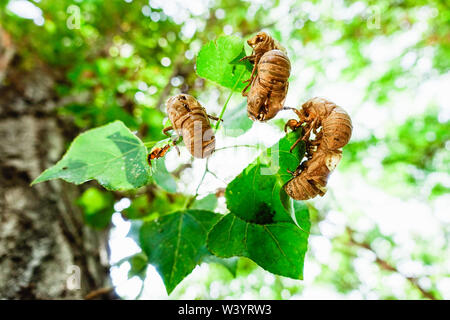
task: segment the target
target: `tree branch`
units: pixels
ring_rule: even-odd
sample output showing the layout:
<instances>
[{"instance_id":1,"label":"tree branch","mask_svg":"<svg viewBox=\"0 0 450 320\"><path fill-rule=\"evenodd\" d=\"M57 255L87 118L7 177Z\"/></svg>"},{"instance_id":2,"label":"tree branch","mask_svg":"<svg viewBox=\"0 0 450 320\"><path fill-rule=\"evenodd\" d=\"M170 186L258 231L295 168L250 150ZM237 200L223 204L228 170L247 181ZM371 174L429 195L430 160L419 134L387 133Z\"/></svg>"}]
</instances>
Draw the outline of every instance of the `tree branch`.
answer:
<instances>
[{"instance_id":1,"label":"tree branch","mask_svg":"<svg viewBox=\"0 0 450 320\"><path fill-rule=\"evenodd\" d=\"M387 261L379 257L375 251L371 248L370 244L363 242L359 242L355 240L353 236L354 232L351 228L347 227L347 232L350 237L349 243L354 246L360 247L370 251L375 254L376 258L375 262L381 269L400 274L403 277L408 281L409 281L411 285L421 292L423 296L431 300L438 300L439 298L435 296L435 294L425 289L418 283L418 279L414 277L409 277L403 274L398 270L396 266L393 265Z\"/></svg>"}]
</instances>

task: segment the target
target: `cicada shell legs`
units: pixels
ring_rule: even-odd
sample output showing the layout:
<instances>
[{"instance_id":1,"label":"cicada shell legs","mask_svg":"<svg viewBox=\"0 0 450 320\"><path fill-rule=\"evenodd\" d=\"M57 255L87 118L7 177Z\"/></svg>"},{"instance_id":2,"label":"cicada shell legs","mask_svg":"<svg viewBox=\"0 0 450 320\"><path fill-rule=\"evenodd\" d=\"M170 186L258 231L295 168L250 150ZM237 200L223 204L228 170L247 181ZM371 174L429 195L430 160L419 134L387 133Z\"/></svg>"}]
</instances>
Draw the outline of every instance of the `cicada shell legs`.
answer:
<instances>
[{"instance_id":1,"label":"cicada shell legs","mask_svg":"<svg viewBox=\"0 0 450 320\"><path fill-rule=\"evenodd\" d=\"M178 155L180 155L180 151L177 145L176 144L179 139L179 137L178 136L173 139L172 136L167 132L173 130L173 126L169 126L169 127L164 128L162 132L167 136L172 138L172 141L173 145L177 151Z\"/></svg>"}]
</instances>

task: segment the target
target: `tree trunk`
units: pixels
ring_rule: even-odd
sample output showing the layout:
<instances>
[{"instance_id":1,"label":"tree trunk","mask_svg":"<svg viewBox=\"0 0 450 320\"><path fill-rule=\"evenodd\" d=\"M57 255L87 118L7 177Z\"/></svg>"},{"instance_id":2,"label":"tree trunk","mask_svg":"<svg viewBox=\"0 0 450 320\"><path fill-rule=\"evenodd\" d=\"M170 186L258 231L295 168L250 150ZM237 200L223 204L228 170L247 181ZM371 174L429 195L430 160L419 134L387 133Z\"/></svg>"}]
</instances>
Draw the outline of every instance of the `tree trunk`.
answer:
<instances>
[{"instance_id":1,"label":"tree trunk","mask_svg":"<svg viewBox=\"0 0 450 320\"><path fill-rule=\"evenodd\" d=\"M82 213L75 203L75 199L79 196L79 188L59 180L43 183L30 187L31 181L47 168L57 161L65 150L67 141L76 134L76 130L68 134L67 126L58 119L56 112L57 98L54 93L55 79L54 71L39 67L27 72L20 70L20 56L11 54L12 46L6 34L0 28L0 299L81 299L91 292L108 286L107 232L98 232L84 225Z\"/></svg>"}]
</instances>

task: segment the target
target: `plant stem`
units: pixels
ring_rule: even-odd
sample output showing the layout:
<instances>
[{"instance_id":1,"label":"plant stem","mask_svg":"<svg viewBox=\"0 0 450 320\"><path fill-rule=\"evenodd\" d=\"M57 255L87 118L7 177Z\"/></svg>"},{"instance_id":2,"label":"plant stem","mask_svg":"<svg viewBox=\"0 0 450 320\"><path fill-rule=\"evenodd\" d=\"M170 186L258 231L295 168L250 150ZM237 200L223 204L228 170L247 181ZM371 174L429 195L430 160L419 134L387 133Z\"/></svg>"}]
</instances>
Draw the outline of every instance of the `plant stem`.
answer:
<instances>
[{"instance_id":1,"label":"plant stem","mask_svg":"<svg viewBox=\"0 0 450 320\"><path fill-rule=\"evenodd\" d=\"M157 143L159 141L147 141L143 143L145 144L143 145L147 146L151 146Z\"/></svg>"},{"instance_id":2,"label":"plant stem","mask_svg":"<svg viewBox=\"0 0 450 320\"><path fill-rule=\"evenodd\" d=\"M215 127L215 131L217 131L219 129L220 123L222 119L229 101L231 98L238 84L246 70L244 67L239 77L236 81L232 88L222 109L218 120Z\"/></svg>"},{"instance_id":3,"label":"plant stem","mask_svg":"<svg viewBox=\"0 0 450 320\"><path fill-rule=\"evenodd\" d=\"M189 209L198 196L199 195L198 191L203 182L207 172L208 172L208 165L209 157L206 161L205 166L205 168L201 179L196 189L195 194L195 195L187 199L184 205L184 210Z\"/></svg>"},{"instance_id":4,"label":"plant stem","mask_svg":"<svg viewBox=\"0 0 450 320\"><path fill-rule=\"evenodd\" d=\"M215 149L215 152L218 151L234 148L246 147L247 148L258 148L262 146L260 145L233 145L231 146L227 146Z\"/></svg>"}]
</instances>

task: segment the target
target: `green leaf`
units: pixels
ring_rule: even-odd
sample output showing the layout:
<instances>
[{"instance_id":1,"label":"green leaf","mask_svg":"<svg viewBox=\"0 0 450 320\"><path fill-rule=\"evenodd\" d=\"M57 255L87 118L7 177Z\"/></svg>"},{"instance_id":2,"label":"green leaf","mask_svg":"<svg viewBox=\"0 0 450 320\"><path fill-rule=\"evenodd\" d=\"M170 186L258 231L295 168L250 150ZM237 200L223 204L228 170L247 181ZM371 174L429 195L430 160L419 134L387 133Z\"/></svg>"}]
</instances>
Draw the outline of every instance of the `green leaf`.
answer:
<instances>
[{"instance_id":1,"label":"green leaf","mask_svg":"<svg viewBox=\"0 0 450 320\"><path fill-rule=\"evenodd\" d=\"M148 221L163 215L183 209L187 199L187 197L181 194L171 195L173 194L168 193L161 189L160 189L151 194L145 194L138 196L132 200L131 205L122 212L128 219L140 219Z\"/></svg>"},{"instance_id":2,"label":"green leaf","mask_svg":"<svg viewBox=\"0 0 450 320\"><path fill-rule=\"evenodd\" d=\"M283 184L290 180L293 176L288 171L293 171L297 168L304 156L305 152L305 145L303 141L297 144L291 153L290 148L297 140L301 135L301 129L295 132L291 132L281 139L274 145L258 158L257 161L271 166L272 170L266 173L272 172Z\"/></svg>"},{"instance_id":3,"label":"green leaf","mask_svg":"<svg viewBox=\"0 0 450 320\"><path fill-rule=\"evenodd\" d=\"M309 233L292 223L286 222L280 222L272 224L258 224L246 222L232 213L225 216L213 227L208 236L208 249L217 256L225 258L236 256L243 256L252 260L266 270L272 273L296 279L303 279L303 271L304 261Z\"/></svg>"},{"instance_id":4,"label":"green leaf","mask_svg":"<svg viewBox=\"0 0 450 320\"><path fill-rule=\"evenodd\" d=\"M111 193L103 192L95 188L90 188L83 192L80 198L77 199L77 204L83 209L85 222L89 225L95 228L100 229L107 227L110 223L112 215L114 212L114 198Z\"/></svg>"},{"instance_id":5,"label":"green leaf","mask_svg":"<svg viewBox=\"0 0 450 320\"><path fill-rule=\"evenodd\" d=\"M247 59L243 60L241 60L242 58L246 56L245 48L243 46L241 53L235 58L230 62L230 64L235 65L244 65L249 72L251 73L253 70L254 65Z\"/></svg>"},{"instance_id":6,"label":"green leaf","mask_svg":"<svg viewBox=\"0 0 450 320\"><path fill-rule=\"evenodd\" d=\"M431 199L436 198L443 195L448 194L450 193L450 188L445 186L442 184L441 183L437 183L432 189L429 198Z\"/></svg>"},{"instance_id":7,"label":"green leaf","mask_svg":"<svg viewBox=\"0 0 450 320\"><path fill-rule=\"evenodd\" d=\"M293 200L294 217L295 217L297 225L302 229L307 232L311 231L310 230L311 224L310 220L309 209L305 202L301 201L297 201Z\"/></svg>"},{"instance_id":8,"label":"green leaf","mask_svg":"<svg viewBox=\"0 0 450 320\"><path fill-rule=\"evenodd\" d=\"M243 256L249 258L265 269L273 273L297 279L303 279L303 268L310 226L308 209L303 202L294 201L288 197L282 186L293 176L287 170L294 171L298 166L304 155L304 144L300 143L290 152L291 145L301 136L300 130L287 135L261 155L230 183L227 188L225 194L227 206L231 213L222 218L214 227L208 235L208 250L219 257L227 258L234 256Z\"/></svg>"},{"instance_id":9,"label":"green leaf","mask_svg":"<svg viewBox=\"0 0 450 320\"><path fill-rule=\"evenodd\" d=\"M163 125L162 123L164 118L165 114L158 110L153 108L143 108L141 117L143 122L147 125L146 136L153 140L157 140L164 139L166 136L162 133Z\"/></svg>"},{"instance_id":10,"label":"green leaf","mask_svg":"<svg viewBox=\"0 0 450 320\"><path fill-rule=\"evenodd\" d=\"M267 167L255 164L248 167L228 185L225 194L228 209L235 214L246 221L265 224L273 222L279 208L283 215L284 207L278 206L277 199L279 199L280 188L274 175L262 175L260 170L267 169ZM290 218L285 213L286 219Z\"/></svg>"},{"instance_id":11,"label":"green leaf","mask_svg":"<svg viewBox=\"0 0 450 320\"><path fill-rule=\"evenodd\" d=\"M287 170L294 171L298 166L304 154L304 147L302 143L298 144L291 154L289 150L293 143L298 139L299 135L297 132L292 132L284 137L276 144L267 150L267 152L259 157L231 182L228 185L225 194L228 209L237 216L246 221L261 224L266 224L278 221L293 221L291 203L282 186L293 176Z\"/></svg>"},{"instance_id":12,"label":"green leaf","mask_svg":"<svg viewBox=\"0 0 450 320\"><path fill-rule=\"evenodd\" d=\"M147 150L143 143L120 121L116 121L107 125L97 128L89 130L81 134L74 140L66 153L63 157L56 165L46 170L36 179L32 183L32 185L41 182L59 178L75 184L80 184L93 179L97 180L101 185L110 190L126 190L138 188L148 183L151 174L149 166L147 162Z\"/></svg>"},{"instance_id":13,"label":"green leaf","mask_svg":"<svg viewBox=\"0 0 450 320\"><path fill-rule=\"evenodd\" d=\"M165 284L167 292L170 294L174 289L195 267L199 263L206 252L206 240L208 232L218 220L220 215L208 211L198 210L187 210L185 211L180 211L161 217L155 221L144 223L140 231L140 239L141 247L147 255L149 262L155 266L162 278Z\"/></svg>"},{"instance_id":14,"label":"green leaf","mask_svg":"<svg viewBox=\"0 0 450 320\"><path fill-rule=\"evenodd\" d=\"M191 209L204 210L212 211L216 209L218 202L217 198L215 194L210 194L198 200L194 201L194 202L191 207Z\"/></svg>"},{"instance_id":15,"label":"green leaf","mask_svg":"<svg viewBox=\"0 0 450 320\"><path fill-rule=\"evenodd\" d=\"M148 263L148 259L144 252L140 252L128 258L128 262L129 262L131 267L128 273L128 278L132 278L133 276L137 276L142 280L144 280L146 276L146 272Z\"/></svg>"},{"instance_id":16,"label":"green leaf","mask_svg":"<svg viewBox=\"0 0 450 320\"><path fill-rule=\"evenodd\" d=\"M222 266L227 270L230 272L233 277L236 277L239 258L238 257L224 258L220 258L214 255L211 254L204 257L203 262L217 264Z\"/></svg>"},{"instance_id":17,"label":"green leaf","mask_svg":"<svg viewBox=\"0 0 450 320\"><path fill-rule=\"evenodd\" d=\"M235 60L239 57L239 59L243 56L244 40L236 36L221 36L215 41L209 42L202 47L197 57L196 67L196 71L199 76L207 79L238 92L242 91L246 85L241 81L250 78L251 73L244 64L235 64Z\"/></svg>"},{"instance_id":18,"label":"green leaf","mask_svg":"<svg viewBox=\"0 0 450 320\"><path fill-rule=\"evenodd\" d=\"M168 171L165 164L165 157L156 159L152 161L152 165L151 169L153 178L156 184L165 190L172 193L176 193L177 187L176 182L173 176Z\"/></svg>"},{"instance_id":19,"label":"green leaf","mask_svg":"<svg viewBox=\"0 0 450 320\"><path fill-rule=\"evenodd\" d=\"M122 212L125 217L129 219L142 219L146 217L150 214L149 210L150 206L150 203L148 199L148 195L144 194L137 197L132 200L131 205Z\"/></svg>"},{"instance_id":20,"label":"green leaf","mask_svg":"<svg viewBox=\"0 0 450 320\"><path fill-rule=\"evenodd\" d=\"M235 137L239 136L243 134L251 128L254 122L248 118L247 111L247 103L244 99L238 106L226 112L223 121L224 119L225 134L228 136Z\"/></svg>"}]
</instances>

